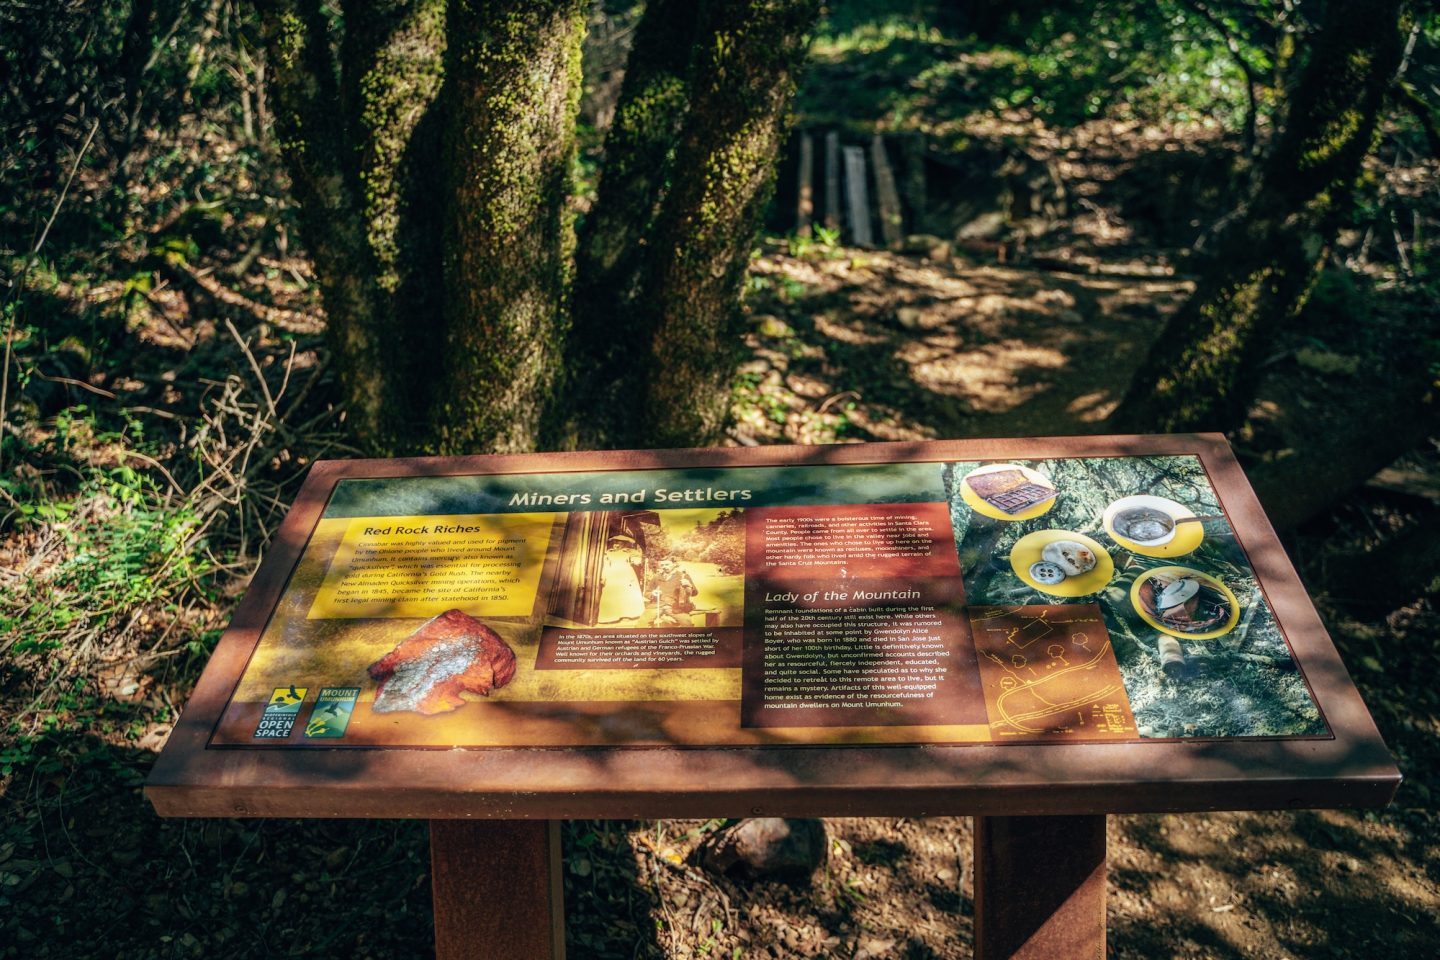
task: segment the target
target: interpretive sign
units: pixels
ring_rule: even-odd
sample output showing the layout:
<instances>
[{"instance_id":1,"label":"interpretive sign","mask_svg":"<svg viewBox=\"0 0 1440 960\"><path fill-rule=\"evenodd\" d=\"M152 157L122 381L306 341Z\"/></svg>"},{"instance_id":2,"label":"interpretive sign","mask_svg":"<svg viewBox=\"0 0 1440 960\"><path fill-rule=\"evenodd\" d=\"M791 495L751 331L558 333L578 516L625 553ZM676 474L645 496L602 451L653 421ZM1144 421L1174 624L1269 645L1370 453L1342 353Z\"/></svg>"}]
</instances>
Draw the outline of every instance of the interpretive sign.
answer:
<instances>
[{"instance_id":1,"label":"interpretive sign","mask_svg":"<svg viewBox=\"0 0 1440 960\"><path fill-rule=\"evenodd\" d=\"M559 818L975 815L975 954L979 957L1104 955L1105 815L1118 812L1384 805L1400 776L1232 454L1217 435L1000 440L316 463L151 773L146 790L161 815L429 818L438 956L564 957Z\"/></svg>"},{"instance_id":2,"label":"interpretive sign","mask_svg":"<svg viewBox=\"0 0 1440 960\"><path fill-rule=\"evenodd\" d=\"M826 750L811 782L833 791L914 763L894 750L928 749L951 765L930 787L954 782L972 755L990 778L1003 768L1037 786L1074 777L1094 789L1093 761L1153 775L1191 744L1222 764L1193 775L1211 787L1226 781L1360 781L1393 791L1394 769L1223 440L1213 437L1072 439L318 463L253 591L204 680L184 724L187 757L161 762L151 789L196 782L207 764L240 781L268 768L261 755L296 756L352 771L337 755L603 750L588 757L726 747L743 772L736 789L779 781L794 750ZM1046 749L1134 750L1074 755L1073 772L1059 773ZM304 781L306 766L282 765L289 781ZM1190 775L1178 766L1159 776L1182 784ZM837 749L857 758L847 781ZM1157 806L1182 807L1190 799L1177 793Z\"/></svg>"},{"instance_id":3,"label":"interpretive sign","mask_svg":"<svg viewBox=\"0 0 1440 960\"><path fill-rule=\"evenodd\" d=\"M1130 456L957 461L340 479L209 743L246 747L706 745L773 743L944 743L1326 736L1330 733L1207 472L1197 456Z\"/></svg>"}]
</instances>

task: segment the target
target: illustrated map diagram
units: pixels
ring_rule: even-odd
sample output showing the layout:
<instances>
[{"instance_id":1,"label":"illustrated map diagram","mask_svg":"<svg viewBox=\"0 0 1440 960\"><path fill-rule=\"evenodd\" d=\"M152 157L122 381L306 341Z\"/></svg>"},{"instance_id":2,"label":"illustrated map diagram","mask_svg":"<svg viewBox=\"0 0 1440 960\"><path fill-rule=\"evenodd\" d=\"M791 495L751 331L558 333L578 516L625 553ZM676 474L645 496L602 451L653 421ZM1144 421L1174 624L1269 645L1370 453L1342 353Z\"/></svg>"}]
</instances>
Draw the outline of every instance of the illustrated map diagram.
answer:
<instances>
[{"instance_id":1,"label":"illustrated map diagram","mask_svg":"<svg viewBox=\"0 0 1440 960\"><path fill-rule=\"evenodd\" d=\"M1116 739L1133 739L1136 734L1118 665L1098 606L1091 604L1010 606L1006 607L971 607L969 612L992 733L997 737Z\"/></svg>"}]
</instances>

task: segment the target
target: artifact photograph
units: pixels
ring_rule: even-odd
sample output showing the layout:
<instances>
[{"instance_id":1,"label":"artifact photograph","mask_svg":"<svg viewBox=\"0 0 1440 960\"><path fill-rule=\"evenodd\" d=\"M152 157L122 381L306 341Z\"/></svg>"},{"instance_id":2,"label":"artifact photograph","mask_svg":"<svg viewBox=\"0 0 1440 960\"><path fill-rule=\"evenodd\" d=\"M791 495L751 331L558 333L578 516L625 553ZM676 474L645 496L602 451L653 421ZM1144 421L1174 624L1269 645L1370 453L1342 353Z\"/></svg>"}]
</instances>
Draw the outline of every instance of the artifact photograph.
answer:
<instances>
[{"instance_id":1,"label":"artifact photograph","mask_svg":"<svg viewBox=\"0 0 1440 960\"><path fill-rule=\"evenodd\" d=\"M743 616L744 515L741 509L693 509L575 512L564 519L556 571L549 595L547 624L557 626L634 628L739 626Z\"/></svg>"},{"instance_id":2,"label":"artifact photograph","mask_svg":"<svg viewBox=\"0 0 1440 960\"><path fill-rule=\"evenodd\" d=\"M1255 577L1244 549L1221 509L1212 485L1197 457L1065 458L1014 464L951 463L943 470L968 604L1017 606L1063 602L1095 605L1103 619L1139 735L1144 738L1324 736L1328 729ZM1006 511L995 499L1038 488L1049 493L1015 512Z\"/></svg>"}]
</instances>

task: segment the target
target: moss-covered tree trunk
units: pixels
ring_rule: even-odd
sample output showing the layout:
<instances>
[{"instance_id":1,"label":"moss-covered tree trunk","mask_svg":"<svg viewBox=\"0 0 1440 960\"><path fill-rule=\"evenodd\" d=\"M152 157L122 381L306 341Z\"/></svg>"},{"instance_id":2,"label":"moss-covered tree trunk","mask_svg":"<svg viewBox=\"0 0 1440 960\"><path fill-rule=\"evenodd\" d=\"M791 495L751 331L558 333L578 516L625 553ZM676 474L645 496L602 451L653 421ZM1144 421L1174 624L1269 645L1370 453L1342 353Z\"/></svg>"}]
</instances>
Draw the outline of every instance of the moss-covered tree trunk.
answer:
<instances>
[{"instance_id":1,"label":"moss-covered tree trunk","mask_svg":"<svg viewBox=\"0 0 1440 960\"><path fill-rule=\"evenodd\" d=\"M689 111L673 156L674 178L652 233L652 263L637 307L653 324L643 416L647 444L666 446L709 443L720 439L729 409L731 383L738 351L738 300L762 214L772 186L776 158L810 31L818 14L818 0L755 0L711 3L704 10L693 59Z\"/></svg>"},{"instance_id":2,"label":"moss-covered tree trunk","mask_svg":"<svg viewBox=\"0 0 1440 960\"><path fill-rule=\"evenodd\" d=\"M388 452L412 450L412 438L426 435L433 382L429 352L440 328L443 300L440 279L441 233L433 227L443 208L442 195L432 185L440 159L440 103L446 46L445 0L401 0L388 4L365 4L363 15L348 8L342 58L344 113L351 124L350 145L351 178L358 201L370 289L373 362L384 385L384 409L375 410L375 434Z\"/></svg>"},{"instance_id":3,"label":"moss-covered tree trunk","mask_svg":"<svg viewBox=\"0 0 1440 960\"><path fill-rule=\"evenodd\" d=\"M1140 431L1229 430L1242 424L1257 387L1259 365L1275 330L1299 311L1349 205L1364 159L1373 145L1379 111L1401 58L1400 0L1332 0L1287 104L1282 131L1264 165L1254 194L1215 239L1193 295L1168 321L1110 422L1116 429Z\"/></svg>"},{"instance_id":4,"label":"moss-covered tree trunk","mask_svg":"<svg viewBox=\"0 0 1440 960\"><path fill-rule=\"evenodd\" d=\"M702 5L694 0L650 0L637 29L613 121L605 140L605 162L601 171L596 204L586 222L577 259L587 286L624 289L637 280L632 274L649 240L649 233L671 175L670 164L677 134L688 110L688 75L697 26L697 13Z\"/></svg>"},{"instance_id":5,"label":"moss-covered tree trunk","mask_svg":"<svg viewBox=\"0 0 1440 960\"><path fill-rule=\"evenodd\" d=\"M649 319L634 307L651 250L653 225L673 173L671 166L676 137L688 109L689 70L697 24L697 3L692 0L650 0L637 28L612 126L607 133L597 199L581 230L577 255L577 282L569 358L573 442L581 447L630 442L648 367Z\"/></svg>"},{"instance_id":6,"label":"moss-covered tree trunk","mask_svg":"<svg viewBox=\"0 0 1440 960\"><path fill-rule=\"evenodd\" d=\"M584 0L537 0L508 4L469 0L454 0L450 13L449 94L443 177L434 178L445 191L445 304L446 338L432 356L441 373L434 416L442 452L521 451L539 447L562 365L562 346L567 327L574 231L569 204L585 8Z\"/></svg>"},{"instance_id":7,"label":"moss-covered tree trunk","mask_svg":"<svg viewBox=\"0 0 1440 960\"><path fill-rule=\"evenodd\" d=\"M687 3L653 0L642 24L606 157L601 193L578 254L570 209L585 0L386 0L260 0L263 9L278 127L324 298L334 358L351 424L360 442L376 454L515 451L566 443L656 445L706 442L718 438L728 409L741 284L768 192L786 113L819 0Z\"/></svg>"},{"instance_id":8,"label":"moss-covered tree trunk","mask_svg":"<svg viewBox=\"0 0 1440 960\"><path fill-rule=\"evenodd\" d=\"M427 347L437 332L440 303L440 234L434 226L441 198L430 182L437 164L439 136L433 117L442 81L445 43L444 0L399 0L388 4L346 5L339 57L335 40L342 30L318 0L261 0L277 128L300 208L304 238L315 265L326 310L328 335L351 428L367 447L380 454L410 451L425 430L431 376L426 376Z\"/></svg>"}]
</instances>

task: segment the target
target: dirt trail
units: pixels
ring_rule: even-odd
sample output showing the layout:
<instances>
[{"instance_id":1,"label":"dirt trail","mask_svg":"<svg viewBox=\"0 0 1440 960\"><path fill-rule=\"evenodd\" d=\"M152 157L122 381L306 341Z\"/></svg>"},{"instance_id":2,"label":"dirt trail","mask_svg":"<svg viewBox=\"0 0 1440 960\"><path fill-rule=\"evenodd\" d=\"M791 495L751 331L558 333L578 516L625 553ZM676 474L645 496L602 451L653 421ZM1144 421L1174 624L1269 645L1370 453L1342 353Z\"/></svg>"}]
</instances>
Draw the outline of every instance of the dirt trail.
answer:
<instances>
[{"instance_id":1,"label":"dirt trail","mask_svg":"<svg viewBox=\"0 0 1440 960\"><path fill-rule=\"evenodd\" d=\"M777 254L759 261L754 272L761 292L752 299L750 358L743 368L737 434L741 442L823 442L831 440L890 440L1094 432L1118 400L1164 315L1185 298L1190 286L1159 264L1077 262L1073 271L979 264L952 256L939 260L884 252L835 250L799 257Z\"/></svg>"}]
</instances>

